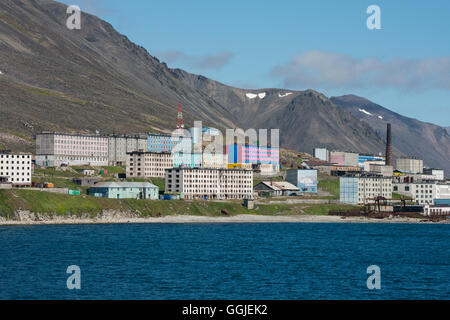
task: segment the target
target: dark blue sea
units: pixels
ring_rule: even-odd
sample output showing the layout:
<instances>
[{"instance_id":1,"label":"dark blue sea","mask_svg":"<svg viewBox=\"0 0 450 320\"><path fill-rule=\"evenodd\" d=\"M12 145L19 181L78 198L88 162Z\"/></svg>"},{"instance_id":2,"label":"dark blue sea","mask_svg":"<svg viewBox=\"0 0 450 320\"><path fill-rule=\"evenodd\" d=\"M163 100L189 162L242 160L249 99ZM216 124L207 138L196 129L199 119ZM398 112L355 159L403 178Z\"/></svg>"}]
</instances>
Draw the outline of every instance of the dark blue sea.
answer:
<instances>
[{"instance_id":1,"label":"dark blue sea","mask_svg":"<svg viewBox=\"0 0 450 320\"><path fill-rule=\"evenodd\" d=\"M238 299L450 299L450 225L412 224L269 224L154 224L35 226L0 227L0 299ZM68 277L67 268L72 265L79 266L81 289L68 290L66 282ZM367 286L367 268L373 264L380 268L380 289L369 290Z\"/></svg>"}]
</instances>

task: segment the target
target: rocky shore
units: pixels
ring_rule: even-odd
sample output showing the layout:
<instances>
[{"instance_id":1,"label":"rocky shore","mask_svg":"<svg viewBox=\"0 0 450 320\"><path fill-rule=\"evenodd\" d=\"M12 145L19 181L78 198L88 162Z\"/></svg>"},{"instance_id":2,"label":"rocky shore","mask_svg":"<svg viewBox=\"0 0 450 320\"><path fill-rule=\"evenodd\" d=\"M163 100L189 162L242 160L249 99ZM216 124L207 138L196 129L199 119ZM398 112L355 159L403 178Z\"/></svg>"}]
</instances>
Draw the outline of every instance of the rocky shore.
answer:
<instances>
[{"instance_id":1,"label":"rocky shore","mask_svg":"<svg viewBox=\"0 0 450 320\"><path fill-rule=\"evenodd\" d=\"M44 215L32 213L28 211L17 211L13 219L7 219L0 216L0 225L4 226L23 225L49 225L72 224L115 224L138 223L437 223L420 219L403 217L399 217L380 219L361 217L345 217L321 215L297 215L285 216L247 215L243 214L239 215L219 217L198 216L188 215L173 215L158 217L153 217L145 218L133 213L127 213L112 211L106 211L99 215L91 218L89 215L75 216ZM441 223L450 223L449 221L438 222Z\"/></svg>"}]
</instances>

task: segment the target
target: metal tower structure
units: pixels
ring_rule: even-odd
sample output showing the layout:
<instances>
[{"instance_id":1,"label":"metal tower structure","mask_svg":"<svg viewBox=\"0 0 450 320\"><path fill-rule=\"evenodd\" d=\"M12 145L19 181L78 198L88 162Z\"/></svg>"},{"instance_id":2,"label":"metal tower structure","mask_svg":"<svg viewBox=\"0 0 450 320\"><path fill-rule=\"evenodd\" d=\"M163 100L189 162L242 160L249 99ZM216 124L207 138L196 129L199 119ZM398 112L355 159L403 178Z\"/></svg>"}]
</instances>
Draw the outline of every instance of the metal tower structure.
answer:
<instances>
[{"instance_id":1,"label":"metal tower structure","mask_svg":"<svg viewBox=\"0 0 450 320\"><path fill-rule=\"evenodd\" d=\"M176 129L184 129L184 124L182 110L182 105L183 104L179 103L178 108L177 125Z\"/></svg>"}]
</instances>

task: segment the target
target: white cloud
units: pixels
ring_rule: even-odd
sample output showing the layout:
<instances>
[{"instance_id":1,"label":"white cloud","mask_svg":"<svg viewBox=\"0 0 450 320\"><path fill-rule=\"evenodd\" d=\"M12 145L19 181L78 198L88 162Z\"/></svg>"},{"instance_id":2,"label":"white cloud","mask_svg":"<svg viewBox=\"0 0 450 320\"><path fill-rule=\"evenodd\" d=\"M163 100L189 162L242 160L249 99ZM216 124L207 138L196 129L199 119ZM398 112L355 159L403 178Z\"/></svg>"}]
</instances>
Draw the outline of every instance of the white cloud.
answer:
<instances>
[{"instance_id":1,"label":"white cloud","mask_svg":"<svg viewBox=\"0 0 450 320\"><path fill-rule=\"evenodd\" d=\"M351 88L384 87L391 87L414 90L419 89L441 89L450 90L450 57L446 56L435 58L413 59L394 59L387 61L382 61L376 58L357 59L348 55L318 51L311 51L295 56L286 64L277 66L272 70L271 75L282 79L285 86L295 86L329 88Z\"/></svg>"},{"instance_id":2,"label":"white cloud","mask_svg":"<svg viewBox=\"0 0 450 320\"><path fill-rule=\"evenodd\" d=\"M233 53L226 51L222 51L216 54L212 55L198 56L194 56L186 54L180 51L173 50L160 53L158 55L161 59L169 64L177 63L185 63L193 67L204 70L207 69L219 69L223 67L230 62L234 55Z\"/></svg>"}]
</instances>

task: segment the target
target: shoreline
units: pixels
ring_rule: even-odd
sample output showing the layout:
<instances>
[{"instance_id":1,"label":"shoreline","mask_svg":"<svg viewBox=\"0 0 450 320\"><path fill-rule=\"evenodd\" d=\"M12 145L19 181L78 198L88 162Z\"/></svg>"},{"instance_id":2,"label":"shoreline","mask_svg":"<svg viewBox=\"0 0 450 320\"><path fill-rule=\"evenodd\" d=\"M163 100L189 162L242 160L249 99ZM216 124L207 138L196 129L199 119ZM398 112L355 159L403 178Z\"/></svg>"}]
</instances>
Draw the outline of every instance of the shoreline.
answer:
<instances>
[{"instance_id":1,"label":"shoreline","mask_svg":"<svg viewBox=\"0 0 450 320\"><path fill-rule=\"evenodd\" d=\"M250 215L239 215L227 217L216 217L183 215L172 215L163 217L147 218L106 217L100 218L75 218L47 219L39 221L31 220L0 220L0 226L24 226L47 225L70 225L93 224L185 224L232 223L393 223L448 224L450 221L433 222L431 221L424 221L420 219L401 217L378 219L362 217L344 217L336 216L314 215L278 216Z\"/></svg>"}]
</instances>

